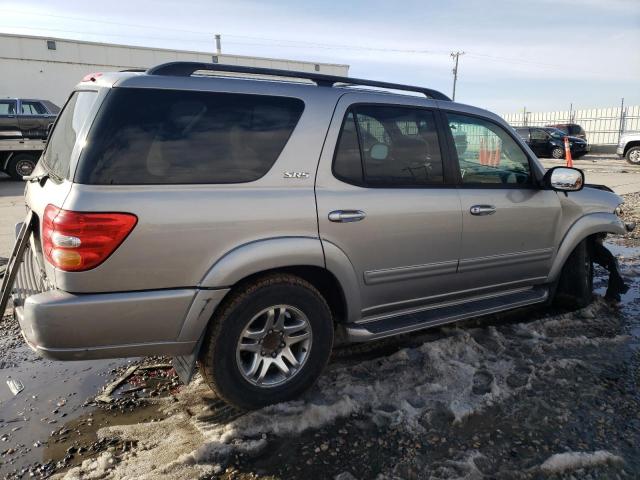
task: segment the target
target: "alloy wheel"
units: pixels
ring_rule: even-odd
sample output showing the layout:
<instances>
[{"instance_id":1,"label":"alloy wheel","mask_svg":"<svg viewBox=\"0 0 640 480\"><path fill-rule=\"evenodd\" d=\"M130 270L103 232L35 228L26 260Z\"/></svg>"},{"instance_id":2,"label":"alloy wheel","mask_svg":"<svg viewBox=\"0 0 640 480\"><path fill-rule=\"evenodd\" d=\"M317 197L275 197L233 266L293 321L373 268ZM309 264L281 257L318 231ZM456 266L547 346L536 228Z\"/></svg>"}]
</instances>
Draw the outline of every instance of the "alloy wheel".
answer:
<instances>
[{"instance_id":1,"label":"alloy wheel","mask_svg":"<svg viewBox=\"0 0 640 480\"><path fill-rule=\"evenodd\" d=\"M255 386L264 387L273 387L282 385L288 382L299 373L309 357L312 343L312 332L309 320L305 314L297 308L289 305L276 305L264 309L251 318L241 333L236 348L236 357L237 365L244 379Z\"/></svg>"}]
</instances>

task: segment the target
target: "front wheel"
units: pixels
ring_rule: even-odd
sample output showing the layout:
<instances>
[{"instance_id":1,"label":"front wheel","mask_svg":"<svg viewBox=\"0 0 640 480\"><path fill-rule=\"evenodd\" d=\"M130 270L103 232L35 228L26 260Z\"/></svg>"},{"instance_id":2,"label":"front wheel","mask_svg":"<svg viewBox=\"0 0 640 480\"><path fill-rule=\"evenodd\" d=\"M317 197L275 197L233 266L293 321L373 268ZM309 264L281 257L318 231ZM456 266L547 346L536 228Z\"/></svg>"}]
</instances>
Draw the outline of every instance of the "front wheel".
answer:
<instances>
[{"instance_id":1,"label":"front wheel","mask_svg":"<svg viewBox=\"0 0 640 480\"><path fill-rule=\"evenodd\" d=\"M635 146L633 147L632 147L626 152L625 157L628 162L629 163L635 165L640 165L640 146Z\"/></svg>"},{"instance_id":2,"label":"front wheel","mask_svg":"<svg viewBox=\"0 0 640 480\"><path fill-rule=\"evenodd\" d=\"M27 153L22 153L12 156L7 165L6 171L14 180L22 180L24 176L31 175L36 166L38 158L35 155Z\"/></svg>"},{"instance_id":3,"label":"front wheel","mask_svg":"<svg viewBox=\"0 0 640 480\"><path fill-rule=\"evenodd\" d=\"M591 303L593 296L593 263L589 239L585 239L578 244L567 260L560 275L554 300L555 305L573 310L585 307Z\"/></svg>"},{"instance_id":4,"label":"front wheel","mask_svg":"<svg viewBox=\"0 0 640 480\"><path fill-rule=\"evenodd\" d=\"M552 157L555 159L563 159L565 155L565 151L564 148L556 147L552 150Z\"/></svg>"},{"instance_id":5,"label":"front wheel","mask_svg":"<svg viewBox=\"0 0 640 480\"><path fill-rule=\"evenodd\" d=\"M240 288L227 299L213 319L207 334L200 358L201 371L207 384L226 402L244 409L254 409L295 398L315 383L328 361L333 346L333 325L330 310L322 295L309 283L298 277L286 274L274 274L262 278Z\"/></svg>"}]
</instances>

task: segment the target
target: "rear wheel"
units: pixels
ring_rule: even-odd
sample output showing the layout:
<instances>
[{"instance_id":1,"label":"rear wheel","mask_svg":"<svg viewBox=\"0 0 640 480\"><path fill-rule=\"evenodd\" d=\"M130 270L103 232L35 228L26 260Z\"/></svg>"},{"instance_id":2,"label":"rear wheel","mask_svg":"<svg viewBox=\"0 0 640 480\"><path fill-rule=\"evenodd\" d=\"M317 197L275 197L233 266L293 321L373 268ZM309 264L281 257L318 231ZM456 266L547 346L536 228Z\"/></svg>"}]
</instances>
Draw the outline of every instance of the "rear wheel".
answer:
<instances>
[{"instance_id":1,"label":"rear wheel","mask_svg":"<svg viewBox=\"0 0 640 480\"><path fill-rule=\"evenodd\" d=\"M212 320L200 358L201 371L206 382L224 401L244 409L253 409L295 398L315 383L329 359L333 342L333 327L331 313L325 300L312 285L296 276L284 274L273 274L241 287L226 300Z\"/></svg>"},{"instance_id":2,"label":"rear wheel","mask_svg":"<svg viewBox=\"0 0 640 480\"><path fill-rule=\"evenodd\" d=\"M578 244L567 260L564 266L559 279L555 296L554 303L558 306L574 310L585 307L591 303L593 296L593 263L588 238Z\"/></svg>"},{"instance_id":3,"label":"rear wheel","mask_svg":"<svg viewBox=\"0 0 640 480\"><path fill-rule=\"evenodd\" d=\"M37 163L38 158L36 155L28 153L20 153L12 156L7 165L6 171L14 180L22 180L24 176L31 175Z\"/></svg>"},{"instance_id":4,"label":"rear wheel","mask_svg":"<svg viewBox=\"0 0 640 480\"><path fill-rule=\"evenodd\" d=\"M564 148L556 147L552 150L552 157L556 159L560 159L564 158L565 154Z\"/></svg>"},{"instance_id":5,"label":"rear wheel","mask_svg":"<svg viewBox=\"0 0 640 480\"><path fill-rule=\"evenodd\" d=\"M634 165L640 165L640 146L636 146L632 147L626 152L625 157L628 162Z\"/></svg>"}]
</instances>

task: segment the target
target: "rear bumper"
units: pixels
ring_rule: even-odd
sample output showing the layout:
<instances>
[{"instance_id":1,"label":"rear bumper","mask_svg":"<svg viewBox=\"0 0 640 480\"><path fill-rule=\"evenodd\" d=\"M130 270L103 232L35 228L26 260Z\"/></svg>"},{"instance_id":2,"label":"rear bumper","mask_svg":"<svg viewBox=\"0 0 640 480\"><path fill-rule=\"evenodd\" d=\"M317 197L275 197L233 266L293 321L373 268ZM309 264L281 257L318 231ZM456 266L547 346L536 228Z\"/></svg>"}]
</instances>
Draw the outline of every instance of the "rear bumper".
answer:
<instances>
[{"instance_id":1,"label":"rear bumper","mask_svg":"<svg viewBox=\"0 0 640 480\"><path fill-rule=\"evenodd\" d=\"M72 360L154 355L186 355L192 352L205 329L213 312L228 290L175 289L150 291L97 294L73 294L57 290L53 290L29 296L22 306L16 307L15 312L25 339L32 348L45 357L61 360Z\"/></svg>"}]
</instances>

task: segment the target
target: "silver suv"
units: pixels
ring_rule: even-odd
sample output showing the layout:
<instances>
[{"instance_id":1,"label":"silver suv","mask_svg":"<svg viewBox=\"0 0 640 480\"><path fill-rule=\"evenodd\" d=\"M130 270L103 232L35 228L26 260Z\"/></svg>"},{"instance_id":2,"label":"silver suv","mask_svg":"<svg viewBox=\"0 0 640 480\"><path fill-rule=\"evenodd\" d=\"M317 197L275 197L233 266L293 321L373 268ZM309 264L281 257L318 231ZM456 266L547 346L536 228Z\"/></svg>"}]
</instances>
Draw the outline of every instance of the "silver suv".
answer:
<instances>
[{"instance_id":1,"label":"silver suv","mask_svg":"<svg viewBox=\"0 0 640 480\"><path fill-rule=\"evenodd\" d=\"M484 110L451 102L445 95L430 89L316 74L194 63L170 63L142 72L96 74L78 85L58 118L38 168L28 180L25 196L29 214L21 228L5 280L5 296L12 290L15 313L29 345L46 357L65 360L146 355L173 355L182 377L188 379L197 360L205 380L223 400L247 409L294 398L314 383L327 363L334 342L364 342L494 312L561 299L574 307L589 303L592 289L591 242L603 232L625 233L625 225L615 213L622 199L606 189L584 188L582 171L558 167L546 172L530 149L501 118Z\"/></svg>"}]
</instances>

